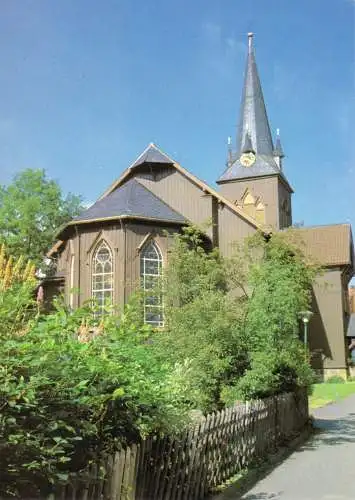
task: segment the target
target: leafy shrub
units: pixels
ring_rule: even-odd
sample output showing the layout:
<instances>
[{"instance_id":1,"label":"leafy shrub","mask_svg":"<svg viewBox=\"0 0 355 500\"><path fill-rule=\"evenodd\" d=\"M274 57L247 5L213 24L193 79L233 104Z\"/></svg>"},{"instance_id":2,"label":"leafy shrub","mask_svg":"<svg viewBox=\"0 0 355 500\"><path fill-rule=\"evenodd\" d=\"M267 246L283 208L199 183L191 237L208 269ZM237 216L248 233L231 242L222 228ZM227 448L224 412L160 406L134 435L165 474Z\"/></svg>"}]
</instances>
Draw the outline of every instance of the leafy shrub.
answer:
<instances>
[{"instance_id":1,"label":"leafy shrub","mask_svg":"<svg viewBox=\"0 0 355 500\"><path fill-rule=\"evenodd\" d=\"M47 494L52 483L66 480L68 471L81 469L100 452L114 450L118 444L136 441L139 436L154 432L173 432L184 424L189 409L186 379L189 375L189 367L159 362L153 347L145 341L151 333L150 328L131 323L130 312L123 317L109 316L98 326L89 307L78 309L72 314L60 306L56 313L33 319L24 335L9 335L1 329L0 342L0 470L4 471L0 488L0 496L34 497ZM98 333L89 342L83 333L84 329ZM16 296L17 287L7 290Z\"/></svg>"},{"instance_id":2,"label":"leafy shrub","mask_svg":"<svg viewBox=\"0 0 355 500\"><path fill-rule=\"evenodd\" d=\"M329 384L344 384L345 382L344 378L340 377L342 376L338 376L334 375L336 376L329 377L325 382Z\"/></svg>"}]
</instances>

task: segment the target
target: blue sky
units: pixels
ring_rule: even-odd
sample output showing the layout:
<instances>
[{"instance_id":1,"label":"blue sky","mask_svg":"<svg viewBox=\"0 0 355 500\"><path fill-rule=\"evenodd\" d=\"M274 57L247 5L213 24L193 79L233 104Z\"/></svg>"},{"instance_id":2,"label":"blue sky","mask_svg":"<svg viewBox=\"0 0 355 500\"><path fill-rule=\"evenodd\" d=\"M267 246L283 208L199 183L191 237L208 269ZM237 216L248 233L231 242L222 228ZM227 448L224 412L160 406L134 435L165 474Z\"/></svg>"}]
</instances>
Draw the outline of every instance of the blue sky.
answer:
<instances>
[{"instance_id":1,"label":"blue sky","mask_svg":"<svg viewBox=\"0 0 355 500\"><path fill-rule=\"evenodd\" d=\"M246 53L246 33L254 30L257 61L272 130L279 127L286 156L284 166L286 174L295 191L293 202L294 222L303 221L308 225L351 221L355 228L355 137L353 123L355 114L354 55L355 2L351 0L247 0L101 0L2 0L0 22L0 184L7 183L15 173L27 167L45 168L49 176L58 180L64 190L82 194L87 201L94 201L119 174L133 161L149 142L153 141L192 172L212 185L225 167L227 135L235 138Z\"/></svg>"}]
</instances>

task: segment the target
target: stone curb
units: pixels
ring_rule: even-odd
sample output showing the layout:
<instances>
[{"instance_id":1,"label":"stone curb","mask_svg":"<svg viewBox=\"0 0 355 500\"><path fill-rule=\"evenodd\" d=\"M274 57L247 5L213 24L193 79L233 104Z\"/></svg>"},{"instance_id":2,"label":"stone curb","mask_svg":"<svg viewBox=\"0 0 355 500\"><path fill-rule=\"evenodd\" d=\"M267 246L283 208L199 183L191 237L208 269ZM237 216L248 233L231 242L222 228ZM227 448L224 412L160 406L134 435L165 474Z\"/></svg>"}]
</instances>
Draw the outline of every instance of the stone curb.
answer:
<instances>
[{"instance_id":1,"label":"stone curb","mask_svg":"<svg viewBox=\"0 0 355 500\"><path fill-rule=\"evenodd\" d=\"M313 426L313 419L310 417L309 422L301 433L295 438L282 447L275 453L266 457L263 464L259 466L255 466L249 470L240 478L220 493L209 496L206 500L237 500L256 484L259 481L271 472L273 468L274 468L291 455L298 447L306 442L313 433L318 431Z\"/></svg>"}]
</instances>

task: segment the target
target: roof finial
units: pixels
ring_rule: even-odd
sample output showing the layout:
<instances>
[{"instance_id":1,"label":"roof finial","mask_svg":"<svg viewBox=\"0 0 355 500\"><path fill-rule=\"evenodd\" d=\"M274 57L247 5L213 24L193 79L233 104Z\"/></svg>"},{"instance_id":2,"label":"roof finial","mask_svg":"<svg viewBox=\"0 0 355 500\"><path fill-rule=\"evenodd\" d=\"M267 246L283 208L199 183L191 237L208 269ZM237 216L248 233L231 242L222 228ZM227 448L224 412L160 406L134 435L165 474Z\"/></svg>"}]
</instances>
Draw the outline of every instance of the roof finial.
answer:
<instances>
[{"instance_id":1,"label":"roof finial","mask_svg":"<svg viewBox=\"0 0 355 500\"><path fill-rule=\"evenodd\" d=\"M253 34L253 32L249 32L248 35L248 45L249 51L251 51L253 43L254 32Z\"/></svg>"},{"instance_id":2,"label":"roof finial","mask_svg":"<svg viewBox=\"0 0 355 500\"><path fill-rule=\"evenodd\" d=\"M274 152L273 153L275 158L279 158L281 159L285 156L283 150L281 143L280 134L280 130L278 127L276 130L276 139L275 143ZM281 168L281 162L279 162L279 168Z\"/></svg>"},{"instance_id":3,"label":"roof finial","mask_svg":"<svg viewBox=\"0 0 355 500\"><path fill-rule=\"evenodd\" d=\"M228 137L227 142L227 157L226 166L229 167L231 166L233 162L232 145L232 139L229 135Z\"/></svg>"}]
</instances>

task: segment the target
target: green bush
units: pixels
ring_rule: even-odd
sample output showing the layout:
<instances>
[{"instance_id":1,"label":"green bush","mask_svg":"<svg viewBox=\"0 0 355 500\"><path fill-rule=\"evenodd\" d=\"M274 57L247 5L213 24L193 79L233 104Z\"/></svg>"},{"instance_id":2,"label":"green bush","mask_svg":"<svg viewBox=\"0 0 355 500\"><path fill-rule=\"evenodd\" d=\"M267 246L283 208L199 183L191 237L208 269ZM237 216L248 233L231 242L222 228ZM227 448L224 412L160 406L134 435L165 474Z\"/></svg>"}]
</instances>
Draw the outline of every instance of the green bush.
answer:
<instances>
[{"instance_id":1,"label":"green bush","mask_svg":"<svg viewBox=\"0 0 355 500\"><path fill-rule=\"evenodd\" d=\"M118 444L134 442L141 436L154 432L174 432L186 422L189 407L186 402L191 398L187 392L189 368L175 363L162 363L157 357L156 352L146 340L152 333L150 327L131 323L132 316L129 312L121 317L109 316L100 324L95 323L91 309L85 306L72 314L60 307L55 313L32 320L27 332L21 335L9 335L1 329L0 343L0 469L2 473L0 497L16 496L20 498L42 496L48 493L51 484L66 480L69 471L81 469L100 452L112 452Z\"/></svg>"},{"instance_id":2,"label":"green bush","mask_svg":"<svg viewBox=\"0 0 355 500\"><path fill-rule=\"evenodd\" d=\"M235 255L230 259L225 259L215 250L206 253L199 231L190 227L182 236L176 236L171 250L163 289L164 293L166 328L155 342L160 347L163 357L189 363L192 368L191 383L194 389L192 405L206 412L217 409L238 399L252 399L292 390L298 386L309 386L313 380L313 373L309 365L308 354L298 339L298 311L310 307L310 288L317 271L316 267L307 261L302 252L300 243L293 232L275 235L268 242L261 233L235 247Z\"/></svg>"},{"instance_id":3,"label":"green bush","mask_svg":"<svg viewBox=\"0 0 355 500\"><path fill-rule=\"evenodd\" d=\"M346 382L342 377L338 376L331 376L333 377L329 377L326 381L326 383L331 384L344 384Z\"/></svg>"},{"instance_id":4,"label":"green bush","mask_svg":"<svg viewBox=\"0 0 355 500\"><path fill-rule=\"evenodd\" d=\"M123 314L117 315L112 311L99 322L89 304L70 313L59 301L54 313L41 317L31 298L33 290L25 284L17 283L0 292L0 470L4 471L0 488L0 497L16 496L20 498L44 496L51 490L51 484L66 480L68 472L82 468L99 453L112 451L120 444L136 441L139 436L155 433L174 433L186 423L191 409L208 412L239 400L260 398L310 385L313 375L304 346L297 340L298 311L309 307L309 289L315 270L287 238L288 234L277 235L267 242L261 234L237 247L234 259L223 259L217 250L207 252L204 238L193 228L187 228L184 234L173 238L168 267L159 292L164 296L165 324L163 331L155 331L142 323L142 304L139 297L127 306Z\"/></svg>"}]
</instances>

